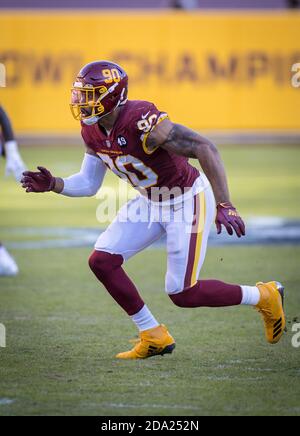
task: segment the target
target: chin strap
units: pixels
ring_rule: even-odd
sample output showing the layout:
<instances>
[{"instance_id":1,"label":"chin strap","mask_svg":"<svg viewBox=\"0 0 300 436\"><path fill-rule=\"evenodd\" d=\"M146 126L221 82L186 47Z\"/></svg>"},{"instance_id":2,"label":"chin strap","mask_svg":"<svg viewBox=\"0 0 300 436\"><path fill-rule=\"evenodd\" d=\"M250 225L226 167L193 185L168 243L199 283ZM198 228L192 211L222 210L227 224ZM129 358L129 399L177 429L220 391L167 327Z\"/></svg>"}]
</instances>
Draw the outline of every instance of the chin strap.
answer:
<instances>
[{"instance_id":1,"label":"chin strap","mask_svg":"<svg viewBox=\"0 0 300 436\"><path fill-rule=\"evenodd\" d=\"M87 119L82 119L82 122L86 125L91 125L95 124L99 121L100 117L98 116L93 116L95 117L85 118Z\"/></svg>"}]
</instances>

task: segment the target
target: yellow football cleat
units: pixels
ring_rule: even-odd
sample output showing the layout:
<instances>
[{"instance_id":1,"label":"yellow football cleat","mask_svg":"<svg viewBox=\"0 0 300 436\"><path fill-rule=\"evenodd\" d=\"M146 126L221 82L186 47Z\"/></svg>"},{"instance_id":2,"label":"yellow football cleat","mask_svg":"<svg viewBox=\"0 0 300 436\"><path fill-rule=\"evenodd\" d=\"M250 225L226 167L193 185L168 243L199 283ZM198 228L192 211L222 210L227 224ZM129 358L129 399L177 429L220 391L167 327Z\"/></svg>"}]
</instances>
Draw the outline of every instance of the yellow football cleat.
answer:
<instances>
[{"instance_id":1,"label":"yellow football cleat","mask_svg":"<svg viewBox=\"0 0 300 436\"><path fill-rule=\"evenodd\" d=\"M265 326L265 330L267 341L272 344L278 343L282 336L286 326L286 323L284 311L284 287L280 282L272 281L273 282L264 283L260 282L256 284L260 292L261 296L260 300L256 308L262 315L264 322Z\"/></svg>"},{"instance_id":2,"label":"yellow football cleat","mask_svg":"<svg viewBox=\"0 0 300 436\"><path fill-rule=\"evenodd\" d=\"M172 353L175 347L175 341L168 331L166 327L162 324L154 328L141 332L140 333L140 338L133 349L129 351L117 354L115 358L124 359L142 359L158 355L163 355L168 353Z\"/></svg>"}]
</instances>

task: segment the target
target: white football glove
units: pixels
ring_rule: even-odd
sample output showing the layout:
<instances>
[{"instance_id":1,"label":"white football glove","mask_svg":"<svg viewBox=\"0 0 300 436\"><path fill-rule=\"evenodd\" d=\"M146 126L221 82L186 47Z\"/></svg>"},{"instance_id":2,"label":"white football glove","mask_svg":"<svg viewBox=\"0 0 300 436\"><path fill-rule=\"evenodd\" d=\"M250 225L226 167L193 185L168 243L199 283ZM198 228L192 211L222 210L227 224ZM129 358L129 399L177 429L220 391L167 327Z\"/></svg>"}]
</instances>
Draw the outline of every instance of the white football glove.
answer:
<instances>
[{"instance_id":1,"label":"white football glove","mask_svg":"<svg viewBox=\"0 0 300 436\"><path fill-rule=\"evenodd\" d=\"M5 143L6 161L6 163L5 176L14 175L15 179L19 182L21 181L23 172L27 169L20 155L16 141L9 141Z\"/></svg>"}]
</instances>

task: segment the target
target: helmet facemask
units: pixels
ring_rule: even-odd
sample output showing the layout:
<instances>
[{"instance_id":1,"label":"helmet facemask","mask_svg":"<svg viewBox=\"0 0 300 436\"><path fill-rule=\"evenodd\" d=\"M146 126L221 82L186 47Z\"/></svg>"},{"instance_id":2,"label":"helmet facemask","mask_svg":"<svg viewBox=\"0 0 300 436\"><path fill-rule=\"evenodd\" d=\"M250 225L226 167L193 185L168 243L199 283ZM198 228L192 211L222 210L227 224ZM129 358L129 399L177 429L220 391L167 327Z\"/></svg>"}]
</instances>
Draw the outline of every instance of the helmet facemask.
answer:
<instances>
[{"instance_id":1,"label":"helmet facemask","mask_svg":"<svg viewBox=\"0 0 300 436\"><path fill-rule=\"evenodd\" d=\"M111 88L115 88L116 83L108 89L103 85L95 87L91 85L84 85L80 82L75 82L71 90L71 101L70 105L71 111L75 120L83 121L97 116L98 117L104 113L105 109L104 105L100 102L112 91Z\"/></svg>"},{"instance_id":2,"label":"helmet facemask","mask_svg":"<svg viewBox=\"0 0 300 436\"><path fill-rule=\"evenodd\" d=\"M84 121L90 118L98 117L99 119L111 112L118 107L121 103L121 98L117 102L115 107L110 111L105 113L105 103L103 104L100 102L114 92L119 83L115 83L108 88L103 85L99 86L85 85L83 86L81 82L75 82L71 90L71 101L70 106L73 117L78 121ZM125 87L122 91L122 95L125 89ZM113 95L109 98L113 99ZM126 102L124 100L123 104Z\"/></svg>"}]
</instances>

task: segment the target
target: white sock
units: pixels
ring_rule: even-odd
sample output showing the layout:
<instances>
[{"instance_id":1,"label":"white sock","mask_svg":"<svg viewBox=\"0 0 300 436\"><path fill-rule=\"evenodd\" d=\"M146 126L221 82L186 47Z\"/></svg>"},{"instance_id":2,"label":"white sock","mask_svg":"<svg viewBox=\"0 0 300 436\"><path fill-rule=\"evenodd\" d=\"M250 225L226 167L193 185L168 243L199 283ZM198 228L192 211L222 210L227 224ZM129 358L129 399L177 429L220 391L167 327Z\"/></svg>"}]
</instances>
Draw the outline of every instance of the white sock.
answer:
<instances>
[{"instance_id":1,"label":"white sock","mask_svg":"<svg viewBox=\"0 0 300 436\"><path fill-rule=\"evenodd\" d=\"M131 317L131 318L136 325L139 330L139 331L143 331L148 330L152 328L154 328L160 325L157 321L153 316L146 305L144 305L142 309L137 313L132 316Z\"/></svg>"},{"instance_id":2,"label":"white sock","mask_svg":"<svg viewBox=\"0 0 300 436\"><path fill-rule=\"evenodd\" d=\"M18 153L19 153L18 146L16 140L12 140L5 142L5 150L7 155Z\"/></svg>"},{"instance_id":3,"label":"white sock","mask_svg":"<svg viewBox=\"0 0 300 436\"><path fill-rule=\"evenodd\" d=\"M11 258L11 256L5 247L6 246L0 245L0 254L2 258Z\"/></svg>"},{"instance_id":4,"label":"white sock","mask_svg":"<svg viewBox=\"0 0 300 436\"><path fill-rule=\"evenodd\" d=\"M259 303L260 299L260 293L259 289L255 286L241 286L242 291L242 295L243 295L241 304L244 305L250 305L255 306Z\"/></svg>"},{"instance_id":5,"label":"white sock","mask_svg":"<svg viewBox=\"0 0 300 436\"><path fill-rule=\"evenodd\" d=\"M18 267L15 261L12 257L7 251L5 247L2 245L0 245L0 276L14 276L18 274Z\"/></svg>"}]
</instances>

